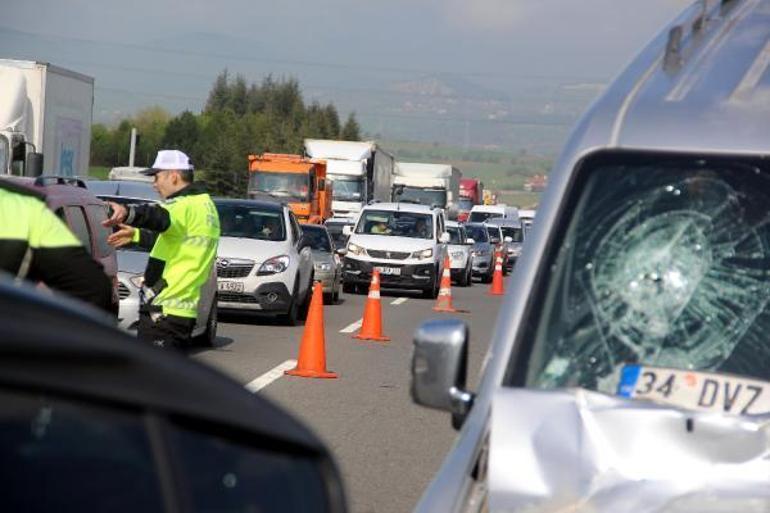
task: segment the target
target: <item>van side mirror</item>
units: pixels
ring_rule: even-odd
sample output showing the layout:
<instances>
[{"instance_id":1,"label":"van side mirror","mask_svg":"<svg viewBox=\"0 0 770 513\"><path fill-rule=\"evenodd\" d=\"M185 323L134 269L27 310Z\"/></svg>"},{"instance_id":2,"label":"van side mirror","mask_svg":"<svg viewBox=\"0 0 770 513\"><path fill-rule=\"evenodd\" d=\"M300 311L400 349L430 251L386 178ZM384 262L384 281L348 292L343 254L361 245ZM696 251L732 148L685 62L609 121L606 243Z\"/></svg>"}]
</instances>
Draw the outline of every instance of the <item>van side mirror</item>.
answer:
<instances>
[{"instance_id":1,"label":"van side mirror","mask_svg":"<svg viewBox=\"0 0 770 513\"><path fill-rule=\"evenodd\" d=\"M24 172L25 176L35 178L40 176L43 174L44 154L35 152L31 152L26 155L26 159Z\"/></svg>"},{"instance_id":2,"label":"van side mirror","mask_svg":"<svg viewBox=\"0 0 770 513\"><path fill-rule=\"evenodd\" d=\"M341 247L341 248L336 249L336 254L341 255L339 256L344 256L347 254L347 250L345 247Z\"/></svg>"},{"instance_id":3,"label":"van side mirror","mask_svg":"<svg viewBox=\"0 0 770 513\"><path fill-rule=\"evenodd\" d=\"M342 229L343 236L344 235L348 237L353 234L353 227L350 225L344 225Z\"/></svg>"},{"instance_id":4,"label":"van side mirror","mask_svg":"<svg viewBox=\"0 0 770 513\"><path fill-rule=\"evenodd\" d=\"M508 236L507 235L504 239L504 242L507 243L512 243L513 241L512 237Z\"/></svg>"},{"instance_id":5,"label":"van side mirror","mask_svg":"<svg viewBox=\"0 0 770 513\"><path fill-rule=\"evenodd\" d=\"M455 429L459 429L470 411L475 395L465 390L467 377L469 329L465 323L456 319L443 319L424 322L417 330L414 336L414 346L411 371L412 375L411 392L412 398L415 403L431 408L452 412L452 424Z\"/></svg>"},{"instance_id":6,"label":"van side mirror","mask_svg":"<svg viewBox=\"0 0 770 513\"><path fill-rule=\"evenodd\" d=\"M326 179L320 178L318 182L318 190L320 191L324 191L326 187L325 180Z\"/></svg>"},{"instance_id":7,"label":"van side mirror","mask_svg":"<svg viewBox=\"0 0 770 513\"><path fill-rule=\"evenodd\" d=\"M440 236L439 241L444 244L448 243L451 239L451 237L449 233L447 232L443 232Z\"/></svg>"},{"instance_id":8,"label":"van side mirror","mask_svg":"<svg viewBox=\"0 0 770 513\"><path fill-rule=\"evenodd\" d=\"M465 241L466 244L469 245L473 245L475 244L475 240L472 238L467 238Z\"/></svg>"}]
</instances>

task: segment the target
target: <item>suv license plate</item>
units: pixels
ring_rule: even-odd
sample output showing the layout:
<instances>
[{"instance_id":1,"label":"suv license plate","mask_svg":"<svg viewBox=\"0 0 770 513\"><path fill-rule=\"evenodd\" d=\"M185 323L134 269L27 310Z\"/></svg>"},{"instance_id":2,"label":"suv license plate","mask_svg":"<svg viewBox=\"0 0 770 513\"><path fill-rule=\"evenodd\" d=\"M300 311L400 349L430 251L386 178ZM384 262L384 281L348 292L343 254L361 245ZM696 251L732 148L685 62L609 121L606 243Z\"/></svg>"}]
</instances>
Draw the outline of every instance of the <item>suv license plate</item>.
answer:
<instances>
[{"instance_id":1,"label":"suv license plate","mask_svg":"<svg viewBox=\"0 0 770 513\"><path fill-rule=\"evenodd\" d=\"M386 275L399 276L401 275L401 268L385 267L376 266L375 269L379 271L382 275Z\"/></svg>"},{"instance_id":2,"label":"suv license plate","mask_svg":"<svg viewBox=\"0 0 770 513\"><path fill-rule=\"evenodd\" d=\"M625 365L622 371L617 394L624 397L644 399L688 409L743 415L748 414L753 415L770 413L770 384L762 381L724 374L633 365Z\"/></svg>"},{"instance_id":3,"label":"suv license plate","mask_svg":"<svg viewBox=\"0 0 770 513\"><path fill-rule=\"evenodd\" d=\"M242 282L230 281L218 281L218 291L223 292L239 292L239 293L244 291L244 285Z\"/></svg>"}]
</instances>

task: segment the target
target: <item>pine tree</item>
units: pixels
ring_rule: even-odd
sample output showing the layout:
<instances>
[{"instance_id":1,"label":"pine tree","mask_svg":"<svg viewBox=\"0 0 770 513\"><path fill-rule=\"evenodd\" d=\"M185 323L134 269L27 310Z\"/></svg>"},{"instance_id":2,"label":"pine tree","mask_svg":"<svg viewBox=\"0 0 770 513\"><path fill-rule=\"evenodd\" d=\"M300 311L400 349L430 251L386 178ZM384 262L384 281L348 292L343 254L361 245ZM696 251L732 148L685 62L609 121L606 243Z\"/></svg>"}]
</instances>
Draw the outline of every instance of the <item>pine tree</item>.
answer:
<instances>
[{"instance_id":1,"label":"pine tree","mask_svg":"<svg viewBox=\"0 0 770 513\"><path fill-rule=\"evenodd\" d=\"M217 77L208 98L205 109L205 112L215 112L224 110L228 106L230 95L230 88L229 83L228 70L225 68Z\"/></svg>"},{"instance_id":2,"label":"pine tree","mask_svg":"<svg viewBox=\"0 0 770 513\"><path fill-rule=\"evenodd\" d=\"M340 139L348 141L359 141L361 137L360 136L360 126L357 121L355 117L355 113L350 113L340 135Z\"/></svg>"}]
</instances>

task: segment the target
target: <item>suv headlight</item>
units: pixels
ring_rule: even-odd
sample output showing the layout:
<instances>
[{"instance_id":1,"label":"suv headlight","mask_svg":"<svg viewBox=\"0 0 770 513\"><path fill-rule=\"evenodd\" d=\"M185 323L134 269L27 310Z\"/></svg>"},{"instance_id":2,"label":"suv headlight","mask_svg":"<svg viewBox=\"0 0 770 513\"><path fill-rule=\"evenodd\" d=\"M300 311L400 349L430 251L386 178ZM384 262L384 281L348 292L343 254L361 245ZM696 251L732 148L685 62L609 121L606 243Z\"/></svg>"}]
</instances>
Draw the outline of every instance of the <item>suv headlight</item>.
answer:
<instances>
[{"instance_id":1,"label":"suv headlight","mask_svg":"<svg viewBox=\"0 0 770 513\"><path fill-rule=\"evenodd\" d=\"M141 289L144 283L144 277L145 276L141 275L130 276L129 280L134 286L140 289Z\"/></svg>"},{"instance_id":2,"label":"suv headlight","mask_svg":"<svg viewBox=\"0 0 770 513\"><path fill-rule=\"evenodd\" d=\"M281 255L267 260L262 264L258 270L257 275L269 275L283 272L287 270L290 262L289 256L285 255Z\"/></svg>"},{"instance_id":3,"label":"suv headlight","mask_svg":"<svg viewBox=\"0 0 770 513\"><path fill-rule=\"evenodd\" d=\"M315 270L320 271L330 271L331 269L331 264L326 262L315 263Z\"/></svg>"},{"instance_id":4,"label":"suv headlight","mask_svg":"<svg viewBox=\"0 0 770 513\"><path fill-rule=\"evenodd\" d=\"M433 255L433 248L412 252L412 258L418 259L419 260L431 258Z\"/></svg>"},{"instance_id":5,"label":"suv headlight","mask_svg":"<svg viewBox=\"0 0 770 513\"><path fill-rule=\"evenodd\" d=\"M365 254L365 250L364 248L353 243L349 243L347 249L350 254L359 256Z\"/></svg>"}]
</instances>

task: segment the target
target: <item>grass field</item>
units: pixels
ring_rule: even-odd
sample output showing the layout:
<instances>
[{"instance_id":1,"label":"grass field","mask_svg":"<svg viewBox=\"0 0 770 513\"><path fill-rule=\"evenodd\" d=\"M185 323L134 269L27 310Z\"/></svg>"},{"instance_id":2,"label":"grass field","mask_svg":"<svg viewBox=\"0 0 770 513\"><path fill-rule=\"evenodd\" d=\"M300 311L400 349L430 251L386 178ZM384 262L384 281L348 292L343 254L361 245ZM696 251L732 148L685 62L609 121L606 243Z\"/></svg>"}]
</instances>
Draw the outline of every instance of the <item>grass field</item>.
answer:
<instances>
[{"instance_id":1,"label":"grass field","mask_svg":"<svg viewBox=\"0 0 770 513\"><path fill-rule=\"evenodd\" d=\"M108 174L110 170L110 167L96 166L91 166L89 169L89 177L103 180L107 179Z\"/></svg>"}]
</instances>

